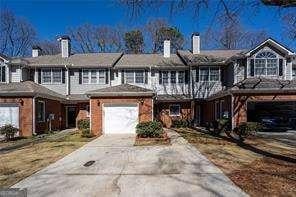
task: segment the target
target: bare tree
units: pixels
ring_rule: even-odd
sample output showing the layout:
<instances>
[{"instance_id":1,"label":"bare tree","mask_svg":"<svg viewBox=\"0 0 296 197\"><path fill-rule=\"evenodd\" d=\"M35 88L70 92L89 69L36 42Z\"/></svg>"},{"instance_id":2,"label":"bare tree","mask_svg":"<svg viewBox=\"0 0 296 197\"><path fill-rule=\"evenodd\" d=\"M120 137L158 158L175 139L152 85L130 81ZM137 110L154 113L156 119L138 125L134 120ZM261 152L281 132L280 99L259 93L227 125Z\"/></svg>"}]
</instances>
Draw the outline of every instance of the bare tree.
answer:
<instances>
[{"instance_id":1,"label":"bare tree","mask_svg":"<svg viewBox=\"0 0 296 197\"><path fill-rule=\"evenodd\" d=\"M274 6L287 7L296 7L296 1L294 0L261 0L263 4L270 6Z\"/></svg>"},{"instance_id":2,"label":"bare tree","mask_svg":"<svg viewBox=\"0 0 296 197\"><path fill-rule=\"evenodd\" d=\"M76 27L72 27L68 29L68 33L72 39L74 48L76 51L85 53L102 52L117 52L123 49L123 28L119 27L101 26L96 26L89 24L83 24L81 25Z\"/></svg>"},{"instance_id":3,"label":"bare tree","mask_svg":"<svg viewBox=\"0 0 296 197\"><path fill-rule=\"evenodd\" d=\"M151 52L155 53L156 51L157 53L157 49L158 35L157 33L159 29L169 26L166 20L159 18L155 19L153 19L147 22L144 29L146 30L143 32L147 32L148 36L147 34L148 39L151 43L152 49L151 47Z\"/></svg>"},{"instance_id":4,"label":"bare tree","mask_svg":"<svg viewBox=\"0 0 296 197\"><path fill-rule=\"evenodd\" d=\"M292 41L296 42L296 12L290 12L292 13L287 13L287 14L283 16L283 20L285 28L285 32Z\"/></svg>"},{"instance_id":5,"label":"bare tree","mask_svg":"<svg viewBox=\"0 0 296 197\"><path fill-rule=\"evenodd\" d=\"M0 15L0 52L5 54L9 56L21 56L28 55L30 52L31 47L33 42L34 42L36 36L36 32L32 25L24 19L16 16L9 10L6 10L2 9Z\"/></svg>"},{"instance_id":6,"label":"bare tree","mask_svg":"<svg viewBox=\"0 0 296 197\"><path fill-rule=\"evenodd\" d=\"M41 41L40 41L36 43L42 50L42 54L45 55L54 55L60 53L60 47L57 41L56 40L54 41L47 40L43 40Z\"/></svg>"},{"instance_id":7,"label":"bare tree","mask_svg":"<svg viewBox=\"0 0 296 197\"><path fill-rule=\"evenodd\" d=\"M219 17L217 25L218 23L219 25L213 31L209 32L208 33L206 37L206 43L208 47L217 47L223 49L232 49L251 48L255 46L267 38L267 33L263 30L258 31L254 31L246 30L244 27L240 22L239 17L234 14L233 13L231 19L226 17L222 15Z\"/></svg>"}]
</instances>

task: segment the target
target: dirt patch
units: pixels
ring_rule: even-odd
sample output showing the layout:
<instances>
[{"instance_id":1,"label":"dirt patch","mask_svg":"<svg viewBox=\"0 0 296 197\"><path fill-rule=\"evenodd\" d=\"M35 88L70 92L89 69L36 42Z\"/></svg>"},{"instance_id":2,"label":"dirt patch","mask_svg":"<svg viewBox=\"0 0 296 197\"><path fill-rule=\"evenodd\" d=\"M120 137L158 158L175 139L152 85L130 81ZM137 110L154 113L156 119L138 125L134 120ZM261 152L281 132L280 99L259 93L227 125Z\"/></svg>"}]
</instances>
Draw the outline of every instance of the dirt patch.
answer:
<instances>
[{"instance_id":1,"label":"dirt patch","mask_svg":"<svg viewBox=\"0 0 296 197\"><path fill-rule=\"evenodd\" d=\"M176 129L176 131L190 143L196 147L202 153L217 166L236 184L251 196L296 196L296 147L284 143L276 139L260 138L256 137L246 140L246 146L240 146L226 137L214 137L206 133L204 133L191 129Z\"/></svg>"}]
</instances>

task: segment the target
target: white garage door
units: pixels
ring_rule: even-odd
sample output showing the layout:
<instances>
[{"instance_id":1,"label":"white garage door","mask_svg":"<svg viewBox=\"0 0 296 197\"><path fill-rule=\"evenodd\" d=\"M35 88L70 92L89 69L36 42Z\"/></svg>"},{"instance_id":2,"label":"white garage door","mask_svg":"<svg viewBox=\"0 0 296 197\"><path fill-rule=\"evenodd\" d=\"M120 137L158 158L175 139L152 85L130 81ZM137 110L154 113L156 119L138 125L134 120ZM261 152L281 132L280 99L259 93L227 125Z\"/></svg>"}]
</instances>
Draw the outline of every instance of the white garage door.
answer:
<instances>
[{"instance_id":1,"label":"white garage door","mask_svg":"<svg viewBox=\"0 0 296 197\"><path fill-rule=\"evenodd\" d=\"M131 133L135 133L135 128L138 122L138 105L136 104L123 104L117 105L113 104L111 105L104 105L104 133L107 134L118 134Z\"/></svg>"},{"instance_id":2,"label":"white garage door","mask_svg":"<svg viewBox=\"0 0 296 197\"><path fill-rule=\"evenodd\" d=\"M15 106L0 106L0 126L3 126L7 124L11 124L15 127L19 128L19 107Z\"/></svg>"}]
</instances>

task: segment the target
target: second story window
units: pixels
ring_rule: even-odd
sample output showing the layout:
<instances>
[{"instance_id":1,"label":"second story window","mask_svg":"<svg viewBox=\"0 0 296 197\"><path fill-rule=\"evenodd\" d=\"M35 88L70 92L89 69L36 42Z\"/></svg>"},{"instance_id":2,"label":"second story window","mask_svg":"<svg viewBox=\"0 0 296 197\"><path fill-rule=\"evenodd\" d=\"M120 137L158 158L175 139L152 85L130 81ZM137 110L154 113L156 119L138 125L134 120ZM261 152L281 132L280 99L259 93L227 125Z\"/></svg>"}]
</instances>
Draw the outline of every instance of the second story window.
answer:
<instances>
[{"instance_id":1,"label":"second story window","mask_svg":"<svg viewBox=\"0 0 296 197\"><path fill-rule=\"evenodd\" d=\"M60 68L45 68L47 69L42 69L41 72L42 79L42 83L47 84L58 84L62 83L62 69Z\"/></svg>"},{"instance_id":2,"label":"second story window","mask_svg":"<svg viewBox=\"0 0 296 197\"><path fill-rule=\"evenodd\" d=\"M5 67L6 69L5 65L0 65L0 84L2 82L6 82L6 70Z\"/></svg>"},{"instance_id":3,"label":"second story window","mask_svg":"<svg viewBox=\"0 0 296 197\"><path fill-rule=\"evenodd\" d=\"M83 69L82 72L82 83L85 84L106 84L107 82L106 76L107 74L106 70L94 69Z\"/></svg>"},{"instance_id":4,"label":"second story window","mask_svg":"<svg viewBox=\"0 0 296 197\"><path fill-rule=\"evenodd\" d=\"M262 53L257 54L255 58L254 71L255 76L274 76L278 74L278 60L276 56L276 55L271 52L267 51L260 52Z\"/></svg>"},{"instance_id":5,"label":"second story window","mask_svg":"<svg viewBox=\"0 0 296 197\"><path fill-rule=\"evenodd\" d=\"M125 73L125 83L134 83L141 84L145 83L146 79L145 81L145 74L144 70L126 70Z\"/></svg>"},{"instance_id":6,"label":"second story window","mask_svg":"<svg viewBox=\"0 0 296 197\"><path fill-rule=\"evenodd\" d=\"M295 64L292 68L292 79L296 79L296 66Z\"/></svg>"},{"instance_id":7,"label":"second story window","mask_svg":"<svg viewBox=\"0 0 296 197\"><path fill-rule=\"evenodd\" d=\"M165 85L170 83L171 84L176 84L178 81L178 84L188 84L189 80L189 71L159 71L159 84L163 84Z\"/></svg>"},{"instance_id":8,"label":"second story window","mask_svg":"<svg viewBox=\"0 0 296 197\"><path fill-rule=\"evenodd\" d=\"M199 81L204 82L216 82L220 80L220 69L217 67L201 67L199 70Z\"/></svg>"}]
</instances>

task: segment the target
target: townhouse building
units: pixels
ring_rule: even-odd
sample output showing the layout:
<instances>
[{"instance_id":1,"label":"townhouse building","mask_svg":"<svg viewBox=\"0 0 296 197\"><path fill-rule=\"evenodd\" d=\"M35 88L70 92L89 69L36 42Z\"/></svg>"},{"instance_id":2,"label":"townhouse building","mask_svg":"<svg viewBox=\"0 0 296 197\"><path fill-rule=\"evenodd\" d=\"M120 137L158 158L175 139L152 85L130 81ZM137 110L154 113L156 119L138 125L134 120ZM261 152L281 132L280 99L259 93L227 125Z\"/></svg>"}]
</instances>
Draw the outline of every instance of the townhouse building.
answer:
<instances>
[{"instance_id":1,"label":"townhouse building","mask_svg":"<svg viewBox=\"0 0 296 197\"><path fill-rule=\"evenodd\" d=\"M296 118L296 67L295 52L270 38L261 43L253 49L237 50L200 50L200 35L196 33L191 38L192 46L191 50L180 50L175 53L171 53L169 40L164 41L163 54L88 53L76 54L71 52L71 39L67 36L61 36L59 40L61 47L61 53L56 55L42 55L42 50L37 46L32 47L32 57L24 58L16 58L0 55L0 126L9 123L13 124L20 129L20 135L28 136L46 131L75 127L79 119L90 119L92 133L98 135L105 133L135 133L135 124L156 119L160 121L167 127L171 127L174 120L186 119L194 125L201 125L223 117L231 118L232 128L245 121L259 121L263 118L271 115L280 117L292 125Z\"/></svg>"}]
</instances>

